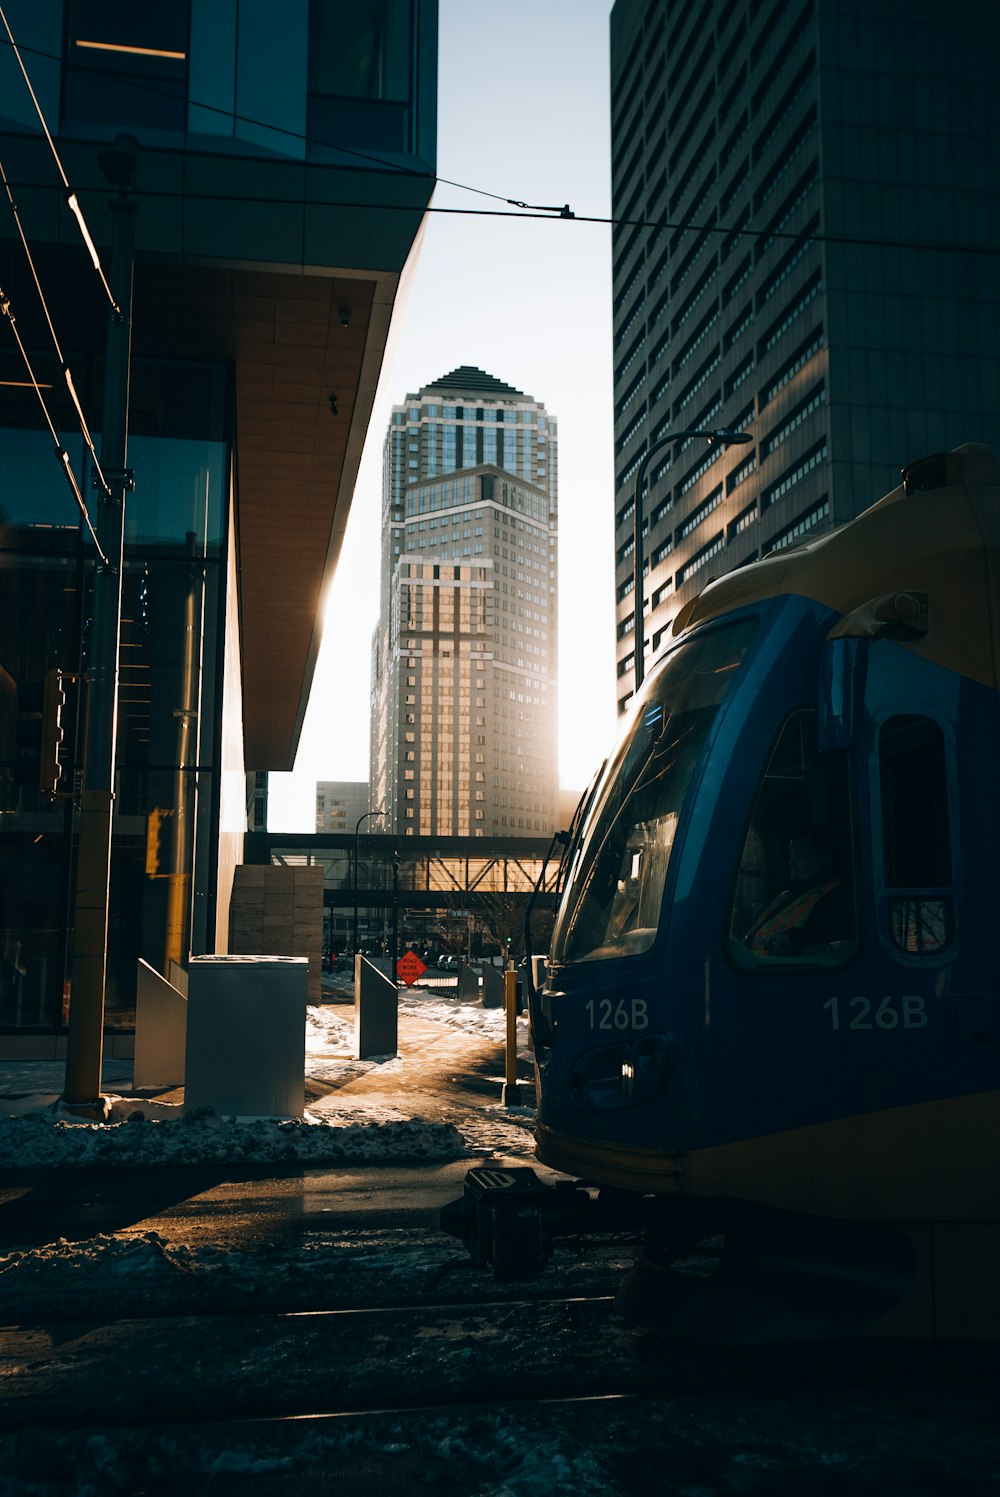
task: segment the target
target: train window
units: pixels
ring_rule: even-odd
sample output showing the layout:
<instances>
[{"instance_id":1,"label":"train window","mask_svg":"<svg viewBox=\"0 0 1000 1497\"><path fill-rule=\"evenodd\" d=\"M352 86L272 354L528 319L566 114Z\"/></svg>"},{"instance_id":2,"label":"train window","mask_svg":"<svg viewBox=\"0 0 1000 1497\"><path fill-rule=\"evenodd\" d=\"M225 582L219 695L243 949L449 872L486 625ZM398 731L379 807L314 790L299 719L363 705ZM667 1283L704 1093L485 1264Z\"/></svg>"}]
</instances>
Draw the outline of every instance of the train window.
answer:
<instances>
[{"instance_id":1,"label":"train window","mask_svg":"<svg viewBox=\"0 0 1000 1497\"><path fill-rule=\"evenodd\" d=\"M688 789L720 706L731 689L756 627L755 621L745 619L708 631L676 649L650 681L642 705L609 773L583 832L581 848L552 941L555 959L569 962L639 954L651 948L659 928L662 900L675 837Z\"/></svg>"},{"instance_id":2,"label":"train window","mask_svg":"<svg viewBox=\"0 0 1000 1497\"><path fill-rule=\"evenodd\" d=\"M832 966L848 960L857 947L849 777L845 757L819 753L816 712L802 709L787 720L778 737L759 788L741 858L730 925L730 950L741 965Z\"/></svg>"},{"instance_id":3,"label":"train window","mask_svg":"<svg viewBox=\"0 0 1000 1497\"><path fill-rule=\"evenodd\" d=\"M954 937L954 901L948 805L947 761L943 732L934 720L918 715L899 715L884 722L878 742L883 871L883 917L892 947L911 956L937 955L949 947Z\"/></svg>"}]
</instances>

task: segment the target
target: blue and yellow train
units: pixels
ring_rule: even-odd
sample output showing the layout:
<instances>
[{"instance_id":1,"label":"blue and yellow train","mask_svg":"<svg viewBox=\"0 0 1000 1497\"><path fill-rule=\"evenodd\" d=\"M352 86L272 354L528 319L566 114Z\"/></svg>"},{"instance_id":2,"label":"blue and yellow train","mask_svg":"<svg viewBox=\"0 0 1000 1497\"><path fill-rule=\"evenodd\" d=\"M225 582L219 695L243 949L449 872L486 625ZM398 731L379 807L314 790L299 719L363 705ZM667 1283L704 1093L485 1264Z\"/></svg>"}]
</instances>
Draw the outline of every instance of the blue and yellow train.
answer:
<instances>
[{"instance_id":1,"label":"blue and yellow train","mask_svg":"<svg viewBox=\"0 0 1000 1497\"><path fill-rule=\"evenodd\" d=\"M1000 467L989 448L970 445L911 464L899 487L844 528L712 582L677 618L671 644L651 671L575 837L545 980L531 1002L538 1091L537 1155L543 1163L603 1187L658 1200L628 1302L660 1305L668 1325L728 1338L877 1332L930 1338L1000 1335Z\"/></svg>"},{"instance_id":2,"label":"blue and yellow train","mask_svg":"<svg viewBox=\"0 0 1000 1497\"><path fill-rule=\"evenodd\" d=\"M900 486L846 527L712 582L676 619L672 641L644 683L616 752L602 772L573 840L545 978L530 1000L538 1095L538 1160L599 1190L605 1223L643 1219L646 1236L622 1304L678 1333L729 1341L868 1334L926 1338L996 1337L1000 1327L1000 468L990 449L974 444L909 465ZM495 1217L478 1234L484 1261L519 1214L543 1234L560 1209L503 1211L504 1185L528 1185L482 1174L471 1194L498 1202Z\"/></svg>"}]
</instances>

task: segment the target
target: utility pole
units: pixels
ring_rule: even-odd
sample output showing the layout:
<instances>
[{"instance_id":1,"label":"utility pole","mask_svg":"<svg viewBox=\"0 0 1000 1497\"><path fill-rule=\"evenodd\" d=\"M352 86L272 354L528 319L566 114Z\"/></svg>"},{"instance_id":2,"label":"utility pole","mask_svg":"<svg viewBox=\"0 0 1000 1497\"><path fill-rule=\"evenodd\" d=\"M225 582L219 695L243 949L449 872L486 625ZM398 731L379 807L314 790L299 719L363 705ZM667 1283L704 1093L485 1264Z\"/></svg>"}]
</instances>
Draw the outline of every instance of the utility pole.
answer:
<instances>
[{"instance_id":1,"label":"utility pole","mask_svg":"<svg viewBox=\"0 0 1000 1497\"><path fill-rule=\"evenodd\" d=\"M66 1073L63 1100L67 1106L103 1120L109 1111L101 1086L118 693L120 628L126 493L133 487L127 461L133 262L136 202L131 190L134 176L136 141L130 136L118 136L114 149L101 153L98 159L112 188L112 244L109 282L114 305L109 315L105 365L100 462L110 490L98 492L97 542L107 561L98 558L94 575L91 639L87 668L88 696L85 767L80 804Z\"/></svg>"}]
</instances>

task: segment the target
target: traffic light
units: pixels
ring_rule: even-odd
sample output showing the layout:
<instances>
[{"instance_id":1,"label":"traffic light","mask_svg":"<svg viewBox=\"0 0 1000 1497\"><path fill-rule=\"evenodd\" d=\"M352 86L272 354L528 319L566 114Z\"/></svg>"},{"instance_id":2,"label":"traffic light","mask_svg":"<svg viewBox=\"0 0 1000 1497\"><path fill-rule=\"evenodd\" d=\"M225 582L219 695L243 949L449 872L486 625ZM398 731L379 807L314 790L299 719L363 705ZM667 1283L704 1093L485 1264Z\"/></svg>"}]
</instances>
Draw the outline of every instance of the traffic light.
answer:
<instances>
[{"instance_id":1,"label":"traffic light","mask_svg":"<svg viewBox=\"0 0 1000 1497\"><path fill-rule=\"evenodd\" d=\"M40 791L54 797L57 793L62 771L59 752L64 736L62 716L66 701L62 670L56 666L48 672L45 683L42 714L38 784Z\"/></svg>"},{"instance_id":2,"label":"traffic light","mask_svg":"<svg viewBox=\"0 0 1000 1497\"><path fill-rule=\"evenodd\" d=\"M170 875L170 836L174 809L154 808L148 813L147 828L145 873L151 878L166 877Z\"/></svg>"}]
</instances>

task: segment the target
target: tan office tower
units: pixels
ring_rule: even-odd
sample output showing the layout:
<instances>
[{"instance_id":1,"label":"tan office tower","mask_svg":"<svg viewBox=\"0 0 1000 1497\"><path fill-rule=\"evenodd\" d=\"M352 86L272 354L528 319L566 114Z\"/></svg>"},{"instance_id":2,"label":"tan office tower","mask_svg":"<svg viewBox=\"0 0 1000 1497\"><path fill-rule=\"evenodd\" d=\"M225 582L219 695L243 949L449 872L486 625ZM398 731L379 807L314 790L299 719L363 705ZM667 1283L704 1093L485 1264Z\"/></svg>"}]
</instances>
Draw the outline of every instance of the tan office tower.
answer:
<instances>
[{"instance_id":1,"label":"tan office tower","mask_svg":"<svg viewBox=\"0 0 1000 1497\"><path fill-rule=\"evenodd\" d=\"M371 804L385 809L385 827L408 836L547 836L558 822L557 721L557 424L540 402L476 368L463 366L408 397L405 404L394 408L384 447L380 620L372 641Z\"/></svg>"}]
</instances>

